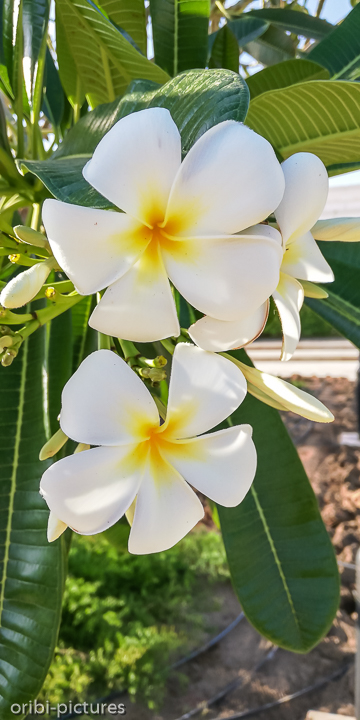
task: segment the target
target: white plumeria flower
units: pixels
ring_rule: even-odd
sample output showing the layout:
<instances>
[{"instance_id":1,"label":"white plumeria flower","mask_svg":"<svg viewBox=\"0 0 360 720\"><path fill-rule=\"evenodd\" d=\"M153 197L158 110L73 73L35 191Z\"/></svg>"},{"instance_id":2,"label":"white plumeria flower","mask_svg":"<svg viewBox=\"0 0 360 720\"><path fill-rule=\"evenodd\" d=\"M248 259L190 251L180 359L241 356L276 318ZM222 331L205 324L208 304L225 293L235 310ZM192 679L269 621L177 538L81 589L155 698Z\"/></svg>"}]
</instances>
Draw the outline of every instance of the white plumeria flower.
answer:
<instances>
[{"instance_id":1,"label":"white plumeria flower","mask_svg":"<svg viewBox=\"0 0 360 720\"><path fill-rule=\"evenodd\" d=\"M168 277L186 300L202 312L223 320L235 320L237 307L246 305L250 313L260 306L277 286L282 253L280 235L267 236L259 225L255 234L233 235L263 220L280 204L284 189L284 176L271 145L262 137L238 122L226 121L210 129L196 142L182 163L180 134L167 109L153 108L137 112L119 120L100 142L83 172L85 179L123 213L81 207L53 200L46 200L43 209L43 220L54 256L72 281L80 294L90 294L108 288L90 319L90 325L102 333L140 342L156 340L179 335L180 327Z\"/></svg>"},{"instance_id":2,"label":"white plumeria flower","mask_svg":"<svg viewBox=\"0 0 360 720\"><path fill-rule=\"evenodd\" d=\"M272 294L278 310L282 326L283 334L282 360L289 360L296 348L300 337L300 311L304 298L304 288L300 281L315 283L330 282L334 280L333 272L318 247L310 231L324 209L328 192L328 178L325 166L318 157L310 153L297 153L286 160L282 165L285 178L285 192L282 200L274 215L281 230L283 241L283 255L280 272L280 280L276 289ZM244 317L244 309L240 307L238 318L231 322L225 322L213 317L205 317L196 322L189 330L190 337L202 348L213 351L222 351L242 347L256 339L264 329L268 317L269 301L266 301L253 312L249 311Z\"/></svg>"},{"instance_id":3,"label":"white plumeria flower","mask_svg":"<svg viewBox=\"0 0 360 720\"><path fill-rule=\"evenodd\" d=\"M48 468L42 477L40 490L50 509L49 540L55 539L68 525L81 534L94 534L105 530L119 520L136 499L135 512L129 540L129 551L138 554L157 552L174 546L203 516L203 506L189 484L223 506L236 506L243 500L254 478L256 467L256 453L250 425L235 426L209 434L202 435L225 419L240 405L246 394L246 381L240 369L224 358L184 343L178 345L174 351L166 421L161 425L157 408L151 395L141 380L120 357L107 350L97 351L87 358L63 389L60 425L66 435L79 442L99 446L62 459Z\"/></svg>"}]
</instances>

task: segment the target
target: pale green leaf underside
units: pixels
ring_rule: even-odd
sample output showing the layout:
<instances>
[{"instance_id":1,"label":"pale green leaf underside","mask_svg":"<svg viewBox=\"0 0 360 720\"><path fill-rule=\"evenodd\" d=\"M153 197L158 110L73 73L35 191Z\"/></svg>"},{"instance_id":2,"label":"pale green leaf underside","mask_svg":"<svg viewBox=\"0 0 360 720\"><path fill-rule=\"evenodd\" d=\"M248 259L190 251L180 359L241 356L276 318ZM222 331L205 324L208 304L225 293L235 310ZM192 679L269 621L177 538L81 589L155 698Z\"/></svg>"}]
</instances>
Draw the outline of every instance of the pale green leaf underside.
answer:
<instances>
[{"instance_id":1,"label":"pale green leaf underside","mask_svg":"<svg viewBox=\"0 0 360 720\"><path fill-rule=\"evenodd\" d=\"M350 163L360 163L360 84L342 81L320 81L316 80L264 93L251 101L246 124L268 139L283 160L298 151L312 152L319 156L328 168L335 166L334 172L338 173Z\"/></svg>"}]
</instances>

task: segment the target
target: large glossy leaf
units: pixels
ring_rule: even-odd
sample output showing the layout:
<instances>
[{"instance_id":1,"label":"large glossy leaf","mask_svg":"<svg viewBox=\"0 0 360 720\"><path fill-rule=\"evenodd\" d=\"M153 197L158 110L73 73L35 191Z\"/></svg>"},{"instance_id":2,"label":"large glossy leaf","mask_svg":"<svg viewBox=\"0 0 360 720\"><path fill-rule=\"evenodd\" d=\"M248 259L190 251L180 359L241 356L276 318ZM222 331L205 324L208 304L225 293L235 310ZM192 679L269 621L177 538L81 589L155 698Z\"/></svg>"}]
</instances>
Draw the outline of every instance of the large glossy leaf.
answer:
<instances>
[{"instance_id":1,"label":"large glossy leaf","mask_svg":"<svg viewBox=\"0 0 360 720\"><path fill-rule=\"evenodd\" d=\"M351 80L356 80L360 75L360 5L357 5L337 27L324 39L311 50L308 54L309 59L319 63L327 68L333 77Z\"/></svg>"},{"instance_id":2,"label":"large glossy leaf","mask_svg":"<svg viewBox=\"0 0 360 720\"><path fill-rule=\"evenodd\" d=\"M329 296L326 300L317 300L306 298L306 303L319 315L329 322L340 332L358 347L360 348L360 287L359 283L360 265L360 243L332 242L320 242L319 247L334 271L335 281L325 286Z\"/></svg>"},{"instance_id":3,"label":"large glossy leaf","mask_svg":"<svg viewBox=\"0 0 360 720\"><path fill-rule=\"evenodd\" d=\"M292 38L281 29L271 24L268 29L257 39L248 43L244 49L264 66L270 66L288 59L295 56L295 46Z\"/></svg>"},{"instance_id":4,"label":"large glossy leaf","mask_svg":"<svg viewBox=\"0 0 360 720\"><path fill-rule=\"evenodd\" d=\"M23 56L22 7L21 0L3 0L3 34L2 38L4 58L8 74L9 83L12 90L13 96L17 97L19 88L18 78L19 64L22 60Z\"/></svg>"},{"instance_id":5,"label":"large glossy leaf","mask_svg":"<svg viewBox=\"0 0 360 720\"><path fill-rule=\"evenodd\" d=\"M232 423L248 423L253 426L253 434L258 456L258 466L255 481L244 501L236 508L217 507L233 583L246 616L258 631L276 645L297 652L307 652L324 636L330 627L338 606L339 598L339 578L334 551L319 512L316 499L295 448L283 424L278 412L248 394L243 404L231 417ZM233 353L244 361L245 353Z\"/></svg>"},{"instance_id":6,"label":"large glossy leaf","mask_svg":"<svg viewBox=\"0 0 360 720\"><path fill-rule=\"evenodd\" d=\"M237 39L234 34L229 28L227 24L217 32L212 45L212 49L209 64L209 68L223 68L231 70L235 72L239 72L239 47Z\"/></svg>"},{"instance_id":7,"label":"large glossy leaf","mask_svg":"<svg viewBox=\"0 0 360 720\"><path fill-rule=\"evenodd\" d=\"M99 0L98 3L116 25L120 29L128 34L142 53L146 56L147 52L147 42L146 21L144 0Z\"/></svg>"},{"instance_id":8,"label":"large glossy leaf","mask_svg":"<svg viewBox=\"0 0 360 720\"><path fill-rule=\"evenodd\" d=\"M50 663L56 641L60 617L63 579L62 542L48 544L46 537L48 510L39 493L39 480L44 467L38 458L39 451L45 440L44 415L44 388L43 367L45 348L43 331L37 331L30 339L26 340L17 358L9 368L1 368L0 382L1 416L0 450L1 454L0 476L2 501L0 518L1 530L0 564L0 712L2 720L13 720L14 716L10 708L13 703L27 703L39 693ZM26 713L16 716L23 718Z\"/></svg>"},{"instance_id":9,"label":"large glossy leaf","mask_svg":"<svg viewBox=\"0 0 360 720\"><path fill-rule=\"evenodd\" d=\"M134 111L148 107L164 107L169 110L181 134L184 155L201 135L211 127L223 121L231 119L241 121L245 119L249 101L249 92L245 81L238 75L226 70L193 70L178 76L162 87L154 91L149 89L141 83L138 90L134 89L119 102L101 106L81 120L69 134L63 144L62 152L74 153L77 148L90 154L79 157L63 156L43 162L21 161L22 165L41 179L51 193L58 199L78 204L96 207L108 207L109 203L103 198L84 181L81 172L84 165L100 139L118 119Z\"/></svg>"},{"instance_id":10,"label":"large glossy leaf","mask_svg":"<svg viewBox=\"0 0 360 720\"><path fill-rule=\"evenodd\" d=\"M294 58L269 67L262 70L249 77L246 81L250 90L251 99L265 92L290 86L306 80L307 81L318 79L329 79L329 71L318 64L305 59L296 59Z\"/></svg>"},{"instance_id":11,"label":"large glossy leaf","mask_svg":"<svg viewBox=\"0 0 360 720\"><path fill-rule=\"evenodd\" d=\"M33 102L36 84L37 73L42 71L42 65L44 62L47 32L50 4L50 0L22 0L24 48L23 69L26 91L30 103Z\"/></svg>"},{"instance_id":12,"label":"large glossy leaf","mask_svg":"<svg viewBox=\"0 0 360 720\"><path fill-rule=\"evenodd\" d=\"M108 208L112 205L83 179L82 170L87 161L90 159L90 155L78 157L68 157L60 158L56 160L52 159L45 161L22 161L21 166L31 172L38 177L53 196L62 201L80 205L88 205L92 207L103 208Z\"/></svg>"},{"instance_id":13,"label":"large glossy leaf","mask_svg":"<svg viewBox=\"0 0 360 720\"><path fill-rule=\"evenodd\" d=\"M61 409L61 395L64 385L69 379L72 373L73 346L72 339L72 319L71 308L51 321L47 326L47 340L46 369L48 381L48 396L49 434L52 435L59 429L58 417Z\"/></svg>"},{"instance_id":14,"label":"large glossy leaf","mask_svg":"<svg viewBox=\"0 0 360 720\"><path fill-rule=\"evenodd\" d=\"M205 67L207 59L208 33L208 26L210 10L210 0L150 0L150 9L152 21L155 61L172 76L189 69Z\"/></svg>"},{"instance_id":15,"label":"large glossy leaf","mask_svg":"<svg viewBox=\"0 0 360 720\"><path fill-rule=\"evenodd\" d=\"M246 123L256 131L268 139L281 158L285 159L294 153L302 151L315 153L321 158L332 175L354 168L354 164L360 164L360 84L341 81L318 81L301 83L285 88L263 93L251 101Z\"/></svg>"},{"instance_id":16,"label":"large glossy leaf","mask_svg":"<svg viewBox=\"0 0 360 720\"><path fill-rule=\"evenodd\" d=\"M267 9L251 10L249 15L267 21L274 25L283 29L299 35L314 39L321 39L327 36L332 31L334 26L322 19L302 12L284 8L265 8Z\"/></svg>"},{"instance_id":17,"label":"large glossy leaf","mask_svg":"<svg viewBox=\"0 0 360 720\"><path fill-rule=\"evenodd\" d=\"M4 41L6 45L4 29L4 19L6 24L6 20L4 17L4 0L0 0L0 87L7 96L12 98L13 94L6 65L5 53L4 48Z\"/></svg>"},{"instance_id":18,"label":"large glossy leaf","mask_svg":"<svg viewBox=\"0 0 360 720\"><path fill-rule=\"evenodd\" d=\"M124 116L133 112L147 107L159 85L150 81L135 80L130 85L127 92L123 97L112 102L100 105L80 119L68 133L53 157L62 157L72 155L81 155L92 154L103 136L116 122Z\"/></svg>"},{"instance_id":19,"label":"large glossy leaf","mask_svg":"<svg viewBox=\"0 0 360 720\"><path fill-rule=\"evenodd\" d=\"M97 349L97 332L88 326L88 320L95 306L95 300L93 296L87 296L72 308L72 324L73 346L73 353L72 370L74 373L85 358L89 354Z\"/></svg>"},{"instance_id":20,"label":"large glossy leaf","mask_svg":"<svg viewBox=\"0 0 360 720\"><path fill-rule=\"evenodd\" d=\"M56 0L57 9L62 23L62 32L65 32L68 45L71 49L80 81L90 105L94 107L101 103L114 100L116 96L121 95L132 80L136 78L150 79L160 83L167 82L168 75L159 67L150 61L137 50L91 0ZM59 65L61 74L61 55L59 55Z\"/></svg>"}]
</instances>

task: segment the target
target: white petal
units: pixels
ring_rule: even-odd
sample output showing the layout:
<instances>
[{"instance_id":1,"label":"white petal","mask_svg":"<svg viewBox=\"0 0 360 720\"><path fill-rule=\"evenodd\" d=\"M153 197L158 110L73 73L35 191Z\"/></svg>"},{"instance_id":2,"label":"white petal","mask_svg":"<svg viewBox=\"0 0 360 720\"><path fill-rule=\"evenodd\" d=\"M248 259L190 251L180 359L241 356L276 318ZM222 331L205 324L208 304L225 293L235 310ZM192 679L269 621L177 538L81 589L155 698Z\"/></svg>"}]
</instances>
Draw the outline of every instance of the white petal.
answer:
<instances>
[{"instance_id":1,"label":"white petal","mask_svg":"<svg viewBox=\"0 0 360 720\"><path fill-rule=\"evenodd\" d=\"M133 501L140 485L143 467L132 461L135 446L124 446L120 448L96 448L64 458L50 466L41 479L40 490L50 509L56 516L78 533L87 535L102 532L119 520Z\"/></svg>"},{"instance_id":2,"label":"white petal","mask_svg":"<svg viewBox=\"0 0 360 720\"><path fill-rule=\"evenodd\" d=\"M212 500L226 507L233 507L239 504L243 500L250 488L255 476L257 461L256 450L252 438L252 428L248 425L240 425L197 438L177 443L168 443L162 452L167 459L189 483Z\"/></svg>"},{"instance_id":3,"label":"white petal","mask_svg":"<svg viewBox=\"0 0 360 720\"><path fill-rule=\"evenodd\" d=\"M47 535L48 542L52 542L59 538L67 528L67 524L57 518L55 514L51 511L50 511L48 520Z\"/></svg>"},{"instance_id":4,"label":"white petal","mask_svg":"<svg viewBox=\"0 0 360 720\"><path fill-rule=\"evenodd\" d=\"M99 143L92 158L82 171L86 180L104 196L121 209L142 221L151 225L155 222L163 220L171 187L181 162L181 140L179 132L168 110L161 108L151 108L130 114L117 122Z\"/></svg>"},{"instance_id":5,"label":"white petal","mask_svg":"<svg viewBox=\"0 0 360 720\"><path fill-rule=\"evenodd\" d=\"M281 405L283 409L294 412L310 420L326 423L334 421L334 418L331 412L316 398L282 379L248 366L233 358L233 362L241 369L249 384L249 392L252 392L252 386L259 390L261 395L267 396L277 404Z\"/></svg>"},{"instance_id":6,"label":"white petal","mask_svg":"<svg viewBox=\"0 0 360 720\"><path fill-rule=\"evenodd\" d=\"M307 280L313 282L331 282L335 279L331 268L325 259L311 233L309 232L304 235L299 237L286 247L281 267L281 271L300 280Z\"/></svg>"},{"instance_id":7,"label":"white petal","mask_svg":"<svg viewBox=\"0 0 360 720\"><path fill-rule=\"evenodd\" d=\"M135 554L146 554L158 552L169 549L185 536L202 518L204 514L202 504L190 487L181 477L176 470L159 456L156 463L148 464L147 469L143 478L136 502L134 517L129 539L129 552Z\"/></svg>"},{"instance_id":8,"label":"white petal","mask_svg":"<svg viewBox=\"0 0 360 720\"><path fill-rule=\"evenodd\" d=\"M51 271L52 268L48 261L39 262L39 263L20 273L6 284L1 292L0 297L0 304L6 308L18 308L30 302L41 289Z\"/></svg>"},{"instance_id":9,"label":"white petal","mask_svg":"<svg viewBox=\"0 0 360 720\"><path fill-rule=\"evenodd\" d=\"M119 356L109 350L99 350L88 356L65 386L62 395L62 407L60 417L60 425L66 435L79 442L95 445L121 445L128 444L148 436L148 427L159 425L159 415L152 397L141 380Z\"/></svg>"},{"instance_id":10,"label":"white petal","mask_svg":"<svg viewBox=\"0 0 360 720\"><path fill-rule=\"evenodd\" d=\"M241 372L227 359L186 343L179 343L176 347L173 357L172 369L169 387L169 394L166 421L164 427L168 436L179 438L188 438L205 432L217 425L230 415L242 402L246 394L246 382Z\"/></svg>"},{"instance_id":11,"label":"white petal","mask_svg":"<svg viewBox=\"0 0 360 720\"><path fill-rule=\"evenodd\" d=\"M285 361L290 359L295 351L300 338L301 328L300 317L299 312L302 306L304 298L304 293L302 285L293 278L281 272L281 278L277 289L273 294L274 301L278 310L282 327L283 338L281 359Z\"/></svg>"},{"instance_id":12,"label":"white petal","mask_svg":"<svg viewBox=\"0 0 360 720\"><path fill-rule=\"evenodd\" d=\"M360 242L360 217L350 217L348 218L336 218L321 220L318 221L312 229L312 234L316 240L325 241Z\"/></svg>"},{"instance_id":13,"label":"white petal","mask_svg":"<svg viewBox=\"0 0 360 720\"><path fill-rule=\"evenodd\" d=\"M169 222L179 221L179 235L201 235L232 234L263 220L279 205L284 191L284 179L281 167L270 144L262 137L243 125L234 121L226 121L215 126L206 132L194 145L183 162L172 187L166 217Z\"/></svg>"},{"instance_id":14,"label":"white petal","mask_svg":"<svg viewBox=\"0 0 360 720\"><path fill-rule=\"evenodd\" d=\"M101 210L73 205L48 198L43 205L43 220L51 248L58 263L74 284L80 294L91 294L105 287L119 278L130 268L146 248L151 236L149 229L123 213Z\"/></svg>"},{"instance_id":15,"label":"white petal","mask_svg":"<svg viewBox=\"0 0 360 720\"><path fill-rule=\"evenodd\" d=\"M314 154L301 152L290 156L282 165L285 178L285 190L282 201L276 210L275 215L280 227L285 243L290 242L309 231L321 214L326 203L328 192L328 177L326 169L321 160Z\"/></svg>"},{"instance_id":16,"label":"white petal","mask_svg":"<svg viewBox=\"0 0 360 720\"><path fill-rule=\"evenodd\" d=\"M280 266L283 254L280 242L260 232L256 234L228 236L221 238L196 238L167 244L162 250L165 264L169 277L185 299L204 314L222 320L236 320L256 311L259 306L266 301L275 289L279 281ZM280 234L273 230L277 238Z\"/></svg>"},{"instance_id":17,"label":"white petal","mask_svg":"<svg viewBox=\"0 0 360 720\"><path fill-rule=\"evenodd\" d=\"M159 249L152 244L135 265L127 272L125 276L109 287L94 311L89 322L90 326L104 334L111 335L136 342L151 342L181 334L174 301Z\"/></svg>"},{"instance_id":18,"label":"white petal","mask_svg":"<svg viewBox=\"0 0 360 720\"><path fill-rule=\"evenodd\" d=\"M212 318L208 316L204 316L189 328L189 334L191 338L197 345L205 350L215 352L219 352L243 347L256 339L262 332L266 324L269 311L269 303L268 301L262 305L252 314L247 316L240 320L232 321L223 321Z\"/></svg>"}]
</instances>

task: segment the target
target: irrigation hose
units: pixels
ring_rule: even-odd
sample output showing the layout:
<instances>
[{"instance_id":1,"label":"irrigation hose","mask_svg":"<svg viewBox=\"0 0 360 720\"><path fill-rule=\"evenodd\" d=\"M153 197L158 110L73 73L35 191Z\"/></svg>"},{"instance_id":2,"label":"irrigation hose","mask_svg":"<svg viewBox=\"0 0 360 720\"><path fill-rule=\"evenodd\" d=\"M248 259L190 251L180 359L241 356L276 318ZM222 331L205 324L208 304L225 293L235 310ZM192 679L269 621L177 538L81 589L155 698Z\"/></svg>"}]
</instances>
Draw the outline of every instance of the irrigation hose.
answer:
<instances>
[{"instance_id":1,"label":"irrigation hose","mask_svg":"<svg viewBox=\"0 0 360 720\"><path fill-rule=\"evenodd\" d=\"M203 645L193 651L188 655L178 660L167 669L174 670L199 656L214 646L229 634L245 617L242 611L227 627ZM113 691L111 694L93 701L94 705L108 702L126 693L126 691ZM61 720L72 720L75 718L81 718L84 713L80 714L76 713L69 713L66 715L61 716ZM57 720L60 720L60 716L57 716Z\"/></svg>"},{"instance_id":2,"label":"irrigation hose","mask_svg":"<svg viewBox=\"0 0 360 720\"><path fill-rule=\"evenodd\" d=\"M308 694L325 686L331 682L341 679L347 672L351 666L351 662L350 664L343 665L336 671L330 675L303 689L289 695L283 697L276 701L271 702L253 709L247 710L235 715L228 716L226 720L245 720L245 718L249 718L293 700L306 694ZM221 720L220 716L213 720Z\"/></svg>"}]
</instances>

